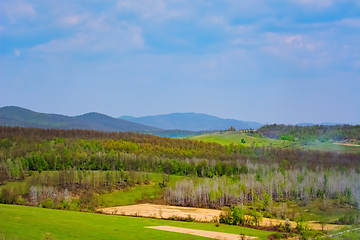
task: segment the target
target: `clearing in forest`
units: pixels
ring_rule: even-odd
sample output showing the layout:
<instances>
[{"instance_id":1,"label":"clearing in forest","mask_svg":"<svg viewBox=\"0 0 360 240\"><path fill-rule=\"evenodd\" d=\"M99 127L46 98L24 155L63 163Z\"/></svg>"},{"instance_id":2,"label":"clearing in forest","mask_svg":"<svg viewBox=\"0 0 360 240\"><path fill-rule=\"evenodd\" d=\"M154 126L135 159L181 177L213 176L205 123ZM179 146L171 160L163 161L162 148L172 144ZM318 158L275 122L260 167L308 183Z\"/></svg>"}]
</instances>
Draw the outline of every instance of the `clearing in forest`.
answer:
<instances>
[{"instance_id":1,"label":"clearing in forest","mask_svg":"<svg viewBox=\"0 0 360 240\"><path fill-rule=\"evenodd\" d=\"M170 206L166 205L144 204L137 204L139 205L134 205L115 207L106 208L98 209L105 213L122 215L135 216L149 217L160 218L180 217L184 218L190 216L198 221L209 222L213 220L214 218L218 218L221 212L221 210L199 208L187 207ZM267 226L276 225L280 223L284 224L284 220L280 220L267 218L263 218L261 226ZM342 228L342 225L328 224L323 229L330 230L337 230ZM321 224L309 222L309 226L315 230L322 230ZM290 221L292 228L296 228L296 222Z\"/></svg>"}]
</instances>

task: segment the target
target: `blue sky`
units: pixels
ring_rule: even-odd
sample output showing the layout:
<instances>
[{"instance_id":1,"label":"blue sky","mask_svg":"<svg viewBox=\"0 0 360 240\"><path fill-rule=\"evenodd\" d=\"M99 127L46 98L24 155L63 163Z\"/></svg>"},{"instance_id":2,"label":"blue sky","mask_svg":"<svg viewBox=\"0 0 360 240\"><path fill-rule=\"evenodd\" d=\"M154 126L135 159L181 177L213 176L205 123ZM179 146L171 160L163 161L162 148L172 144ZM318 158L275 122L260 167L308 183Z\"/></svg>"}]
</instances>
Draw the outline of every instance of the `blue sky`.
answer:
<instances>
[{"instance_id":1,"label":"blue sky","mask_svg":"<svg viewBox=\"0 0 360 240\"><path fill-rule=\"evenodd\" d=\"M77 115L93 111L116 117L124 115L140 116L163 114L175 112L197 112L228 118L266 123L335 122L360 124L360 2L356 0L256 0L249 1L231 0L214 1L196 0L131 0L44 1L2 0L0 4L0 106L16 105L41 112Z\"/></svg>"}]
</instances>

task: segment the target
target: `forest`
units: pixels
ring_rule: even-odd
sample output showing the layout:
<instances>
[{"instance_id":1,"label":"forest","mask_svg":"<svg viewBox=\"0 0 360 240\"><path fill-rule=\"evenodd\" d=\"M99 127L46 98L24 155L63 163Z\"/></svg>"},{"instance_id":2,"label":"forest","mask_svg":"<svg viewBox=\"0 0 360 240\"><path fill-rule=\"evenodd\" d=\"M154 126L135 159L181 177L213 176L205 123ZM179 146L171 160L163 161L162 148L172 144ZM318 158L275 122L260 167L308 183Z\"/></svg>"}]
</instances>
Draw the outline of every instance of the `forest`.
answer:
<instances>
[{"instance_id":1,"label":"forest","mask_svg":"<svg viewBox=\"0 0 360 240\"><path fill-rule=\"evenodd\" d=\"M95 211L99 204L97 196L117 190L125 189L131 186L153 184L155 180L148 173L162 174L162 180L157 182L163 193L158 201L171 205L220 209L224 207L235 207L251 209L269 217L295 219L295 214L287 211L286 207L274 209L275 203L293 202L304 207L313 201L321 201L320 208L324 211L334 206L356 209L360 207L360 154L331 151L308 150L292 148L246 146L242 144L230 144L225 146L218 143L160 137L146 134L126 132L103 132L88 130L70 130L11 127L0 127L0 185L9 182L26 181L25 190L20 188L2 188L0 195L0 203L13 203L72 210ZM183 177L171 185L168 178L173 175ZM339 221L354 223L355 219ZM150 201L155 200L153 196L148 196Z\"/></svg>"},{"instance_id":2,"label":"forest","mask_svg":"<svg viewBox=\"0 0 360 240\"><path fill-rule=\"evenodd\" d=\"M10 127L0 127L0 165L2 178L20 178L22 173L27 171L64 170L68 167L87 170L127 170L160 172L190 176L209 177L225 175L229 176L248 172L247 162L281 165L285 168L292 168L325 169L336 168L342 170L349 168L359 171L360 154L325 151L307 150L292 148L257 147L253 146L247 147L241 144L232 144L225 146L215 143L207 143L199 141L158 137L145 134L125 132L109 133L85 130L52 130L30 128Z\"/></svg>"},{"instance_id":3,"label":"forest","mask_svg":"<svg viewBox=\"0 0 360 240\"><path fill-rule=\"evenodd\" d=\"M267 137L292 141L298 141L302 142L315 141L317 140L322 142L331 141L354 141L359 144L360 140L360 125L351 125L347 124L341 125L321 125L305 126L277 124L271 125L265 125L258 129L258 132L262 134Z\"/></svg>"}]
</instances>

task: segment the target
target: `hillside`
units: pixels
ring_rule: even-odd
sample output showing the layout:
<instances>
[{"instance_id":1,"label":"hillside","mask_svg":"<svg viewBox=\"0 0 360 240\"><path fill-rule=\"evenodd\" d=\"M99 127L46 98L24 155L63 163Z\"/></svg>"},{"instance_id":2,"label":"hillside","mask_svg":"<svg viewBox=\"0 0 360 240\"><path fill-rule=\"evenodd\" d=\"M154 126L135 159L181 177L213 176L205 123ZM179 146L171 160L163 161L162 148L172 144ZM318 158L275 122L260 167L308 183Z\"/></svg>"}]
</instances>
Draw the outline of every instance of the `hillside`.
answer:
<instances>
[{"instance_id":1,"label":"hillside","mask_svg":"<svg viewBox=\"0 0 360 240\"><path fill-rule=\"evenodd\" d=\"M360 139L360 125L351 125L347 124L339 125L319 125L305 126L277 124L271 125L265 125L261 127L258 131L267 137L277 139L288 140L293 142L297 141L306 143L309 142L319 141L324 142L337 142L341 141L346 142L354 142L356 145Z\"/></svg>"},{"instance_id":2,"label":"hillside","mask_svg":"<svg viewBox=\"0 0 360 240\"><path fill-rule=\"evenodd\" d=\"M148 134L161 137L176 138L189 138L189 137L213 133L218 132L218 130L210 131L197 131L179 130L160 130L158 131L137 131L137 132L145 134Z\"/></svg>"},{"instance_id":3,"label":"hillside","mask_svg":"<svg viewBox=\"0 0 360 240\"><path fill-rule=\"evenodd\" d=\"M212 116L206 114L192 113L173 113L171 114L139 117L125 116L120 117L120 119L126 120L137 123L160 128L167 130L173 129L177 129L193 131L209 131L214 130L227 129L233 125L236 129L256 129L260 128L263 124L255 122L251 122L241 121L233 119L223 119L218 117Z\"/></svg>"},{"instance_id":4,"label":"hillside","mask_svg":"<svg viewBox=\"0 0 360 240\"><path fill-rule=\"evenodd\" d=\"M328 151L342 153L349 153L360 154L360 146L355 146L337 145L333 143L329 142L322 142L318 140L304 143L297 141L293 142L288 140L265 137L257 132L252 133L246 132L241 132L237 131L233 132L227 131L229 132L207 134L187 137L188 139L201 141L206 142L215 142L223 145L236 144L242 144L249 147L251 146L258 147L278 147L288 149L302 149L313 150ZM245 143L240 142L244 138Z\"/></svg>"},{"instance_id":5,"label":"hillside","mask_svg":"<svg viewBox=\"0 0 360 240\"><path fill-rule=\"evenodd\" d=\"M260 137L257 133L252 134L244 132L235 131L233 132L229 131L227 132L207 134L190 137L188 139L201 141L206 142L215 142L223 145L236 144L242 144L246 146L253 146L260 147L265 146L280 147L285 148L292 147L291 142L263 137ZM241 141L243 138L244 142Z\"/></svg>"},{"instance_id":6,"label":"hillside","mask_svg":"<svg viewBox=\"0 0 360 240\"><path fill-rule=\"evenodd\" d=\"M0 125L5 126L16 126L27 127L44 128L67 129L84 129L110 132L111 131L156 131L161 129L127 121L110 117L109 116L97 113L90 113L79 116L72 117L56 114L48 114L35 112L27 109L14 106L0 107Z\"/></svg>"}]
</instances>

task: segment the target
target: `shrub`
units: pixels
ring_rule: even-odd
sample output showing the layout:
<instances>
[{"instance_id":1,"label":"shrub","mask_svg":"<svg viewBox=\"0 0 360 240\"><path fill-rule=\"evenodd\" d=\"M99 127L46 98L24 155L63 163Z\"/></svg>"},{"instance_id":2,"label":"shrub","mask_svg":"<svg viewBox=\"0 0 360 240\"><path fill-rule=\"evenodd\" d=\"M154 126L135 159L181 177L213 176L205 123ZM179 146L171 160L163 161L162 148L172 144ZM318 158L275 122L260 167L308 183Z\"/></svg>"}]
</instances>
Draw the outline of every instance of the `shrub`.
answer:
<instances>
[{"instance_id":1,"label":"shrub","mask_svg":"<svg viewBox=\"0 0 360 240\"><path fill-rule=\"evenodd\" d=\"M50 234L52 233L46 233L45 237L42 239L47 240L55 240L56 238L55 237Z\"/></svg>"},{"instance_id":2,"label":"shrub","mask_svg":"<svg viewBox=\"0 0 360 240\"><path fill-rule=\"evenodd\" d=\"M254 209L251 213L252 220L251 218L251 220L254 225L259 226L260 222L262 222L263 217L260 212L258 212L255 210Z\"/></svg>"},{"instance_id":3,"label":"shrub","mask_svg":"<svg viewBox=\"0 0 360 240\"><path fill-rule=\"evenodd\" d=\"M219 216L219 222L222 223L227 224L231 224L232 222L232 218L231 209L228 207L224 207L223 206L222 211Z\"/></svg>"},{"instance_id":4,"label":"shrub","mask_svg":"<svg viewBox=\"0 0 360 240\"><path fill-rule=\"evenodd\" d=\"M69 209L69 205L68 201L63 201L60 206L61 206L62 209Z\"/></svg>"},{"instance_id":5,"label":"shrub","mask_svg":"<svg viewBox=\"0 0 360 240\"><path fill-rule=\"evenodd\" d=\"M69 210L74 211L79 211L80 209L80 205L78 201L73 201L70 205Z\"/></svg>"},{"instance_id":6,"label":"shrub","mask_svg":"<svg viewBox=\"0 0 360 240\"><path fill-rule=\"evenodd\" d=\"M14 190L11 188L2 188L0 196L0 203L11 204L13 204L14 203L16 198L16 194Z\"/></svg>"},{"instance_id":7,"label":"shrub","mask_svg":"<svg viewBox=\"0 0 360 240\"><path fill-rule=\"evenodd\" d=\"M340 217L338 221L338 223L342 224L351 225L355 223L355 217L352 215L349 216L345 215L344 217Z\"/></svg>"},{"instance_id":8,"label":"shrub","mask_svg":"<svg viewBox=\"0 0 360 240\"><path fill-rule=\"evenodd\" d=\"M244 233L240 233L239 235L239 239L242 240L246 240L246 237Z\"/></svg>"},{"instance_id":9,"label":"shrub","mask_svg":"<svg viewBox=\"0 0 360 240\"><path fill-rule=\"evenodd\" d=\"M195 218L191 217L190 213L185 219L186 222L195 222Z\"/></svg>"},{"instance_id":10,"label":"shrub","mask_svg":"<svg viewBox=\"0 0 360 240\"><path fill-rule=\"evenodd\" d=\"M284 229L285 231L290 232L291 230L291 224L288 218L287 218L284 223Z\"/></svg>"},{"instance_id":11,"label":"shrub","mask_svg":"<svg viewBox=\"0 0 360 240\"><path fill-rule=\"evenodd\" d=\"M19 198L18 198L16 202L18 202L16 203L20 205L23 204L24 201L21 197Z\"/></svg>"},{"instance_id":12,"label":"shrub","mask_svg":"<svg viewBox=\"0 0 360 240\"><path fill-rule=\"evenodd\" d=\"M245 223L245 217L246 213L244 209L240 209L237 207L235 207L232 213L232 224L235 225L244 225Z\"/></svg>"},{"instance_id":13,"label":"shrub","mask_svg":"<svg viewBox=\"0 0 360 240\"><path fill-rule=\"evenodd\" d=\"M281 239L283 236L283 234L281 233L277 233L275 234L277 239Z\"/></svg>"},{"instance_id":14,"label":"shrub","mask_svg":"<svg viewBox=\"0 0 360 240\"><path fill-rule=\"evenodd\" d=\"M47 199L41 202L42 207L45 208L51 208L53 204L53 201L49 198L47 198Z\"/></svg>"},{"instance_id":15,"label":"shrub","mask_svg":"<svg viewBox=\"0 0 360 240\"><path fill-rule=\"evenodd\" d=\"M299 218L298 220L297 218L296 224L297 222L297 226L296 228L299 232L303 240L309 239L310 235L311 235L310 230L311 232L309 225L305 223L304 224L304 220L303 218Z\"/></svg>"}]
</instances>

